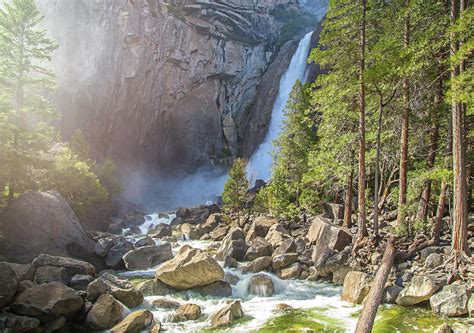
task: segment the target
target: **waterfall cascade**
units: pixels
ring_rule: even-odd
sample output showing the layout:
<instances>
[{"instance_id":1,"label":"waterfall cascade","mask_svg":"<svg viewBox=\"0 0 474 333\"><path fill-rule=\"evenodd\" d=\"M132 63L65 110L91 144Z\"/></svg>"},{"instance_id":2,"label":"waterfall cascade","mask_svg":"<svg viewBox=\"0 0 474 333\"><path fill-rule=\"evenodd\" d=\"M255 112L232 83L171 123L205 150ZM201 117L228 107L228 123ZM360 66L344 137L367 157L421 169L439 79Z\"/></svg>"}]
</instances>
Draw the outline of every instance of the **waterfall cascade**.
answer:
<instances>
[{"instance_id":1,"label":"waterfall cascade","mask_svg":"<svg viewBox=\"0 0 474 333\"><path fill-rule=\"evenodd\" d=\"M249 175L252 180L261 179L266 180L270 179L274 148L273 143L280 133L284 118L284 110L294 85L297 80L304 82L307 65L307 59L310 47L312 32L308 32L300 42L287 70L280 80L279 91L273 107L270 125L266 137L249 161L248 170Z\"/></svg>"}]
</instances>

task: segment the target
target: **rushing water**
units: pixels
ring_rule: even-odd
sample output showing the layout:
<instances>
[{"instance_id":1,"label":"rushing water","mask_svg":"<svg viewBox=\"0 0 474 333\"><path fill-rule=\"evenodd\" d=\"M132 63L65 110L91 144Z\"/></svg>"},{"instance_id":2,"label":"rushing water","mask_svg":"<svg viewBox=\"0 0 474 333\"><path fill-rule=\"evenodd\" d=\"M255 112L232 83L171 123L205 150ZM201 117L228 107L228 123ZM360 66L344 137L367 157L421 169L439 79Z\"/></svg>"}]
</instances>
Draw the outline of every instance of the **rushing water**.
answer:
<instances>
[{"instance_id":1,"label":"rushing water","mask_svg":"<svg viewBox=\"0 0 474 333\"><path fill-rule=\"evenodd\" d=\"M311 41L312 32L308 32L299 43L298 47L291 60L290 65L280 81L279 91L273 107L270 125L266 137L249 161L248 172L252 180L259 179L268 180L271 175L271 170L273 158L272 154L274 149L273 142L279 135L284 118L284 110L294 85L297 80L304 81L307 67L307 59L309 52Z\"/></svg>"}]
</instances>

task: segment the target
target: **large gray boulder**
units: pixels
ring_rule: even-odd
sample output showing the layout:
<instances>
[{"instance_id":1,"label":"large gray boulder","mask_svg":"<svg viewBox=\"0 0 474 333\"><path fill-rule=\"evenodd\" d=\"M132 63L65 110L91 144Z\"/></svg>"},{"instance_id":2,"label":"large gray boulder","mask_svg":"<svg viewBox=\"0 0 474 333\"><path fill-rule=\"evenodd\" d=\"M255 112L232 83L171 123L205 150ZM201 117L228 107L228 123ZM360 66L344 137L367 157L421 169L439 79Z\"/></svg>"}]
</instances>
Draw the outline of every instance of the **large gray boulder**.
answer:
<instances>
[{"instance_id":1,"label":"large gray boulder","mask_svg":"<svg viewBox=\"0 0 474 333\"><path fill-rule=\"evenodd\" d=\"M224 238L216 254L216 259L222 261L228 256L240 261L244 259L248 247L245 241L245 235L241 229L236 227L229 231L229 232Z\"/></svg>"},{"instance_id":2,"label":"large gray boulder","mask_svg":"<svg viewBox=\"0 0 474 333\"><path fill-rule=\"evenodd\" d=\"M70 288L63 284L56 282L51 282L41 285L35 286L26 290L15 298L11 306L11 311L18 315L36 318L43 322L51 321L63 316L63 317L70 318L77 314L82 309L84 302L80 295L74 289Z\"/></svg>"},{"instance_id":3,"label":"large gray boulder","mask_svg":"<svg viewBox=\"0 0 474 333\"><path fill-rule=\"evenodd\" d=\"M10 301L17 291L18 285L17 277L14 270L6 263L0 262L0 308L6 305Z\"/></svg>"},{"instance_id":4,"label":"large gray boulder","mask_svg":"<svg viewBox=\"0 0 474 333\"><path fill-rule=\"evenodd\" d=\"M101 276L88 285L87 290L87 299L93 302L103 294L111 294L114 298L130 308L136 307L142 303L144 298L142 293L126 280L121 279L109 273L103 273Z\"/></svg>"},{"instance_id":5,"label":"large gray boulder","mask_svg":"<svg viewBox=\"0 0 474 333\"><path fill-rule=\"evenodd\" d=\"M435 314L446 317L457 317L462 316L468 313L468 307L469 295L465 285L458 283L453 284L444 286L440 291L433 295L430 299L430 304L432 309Z\"/></svg>"},{"instance_id":6,"label":"large gray boulder","mask_svg":"<svg viewBox=\"0 0 474 333\"><path fill-rule=\"evenodd\" d=\"M258 237L253 240L251 245L247 250L245 255L245 259L249 261L251 261L257 258L267 256L271 256L273 252L273 247L266 239L262 237Z\"/></svg>"},{"instance_id":7,"label":"large gray boulder","mask_svg":"<svg viewBox=\"0 0 474 333\"><path fill-rule=\"evenodd\" d=\"M89 263L85 261L75 259L66 257L53 256L45 254L41 254L33 260L32 264L37 270L41 267L46 267L44 266L53 267L64 268L71 277L77 274L81 274L95 276L96 271L94 266Z\"/></svg>"},{"instance_id":8,"label":"large gray boulder","mask_svg":"<svg viewBox=\"0 0 474 333\"><path fill-rule=\"evenodd\" d=\"M79 258L98 265L100 261L94 252L94 243L87 235L82 225L69 205L59 193L54 191L46 192L32 192L24 194L7 206L0 215L0 227L7 241L2 255L9 261L26 264L30 262L41 253L65 257L69 256Z\"/></svg>"},{"instance_id":9,"label":"large gray boulder","mask_svg":"<svg viewBox=\"0 0 474 333\"><path fill-rule=\"evenodd\" d=\"M124 255L123 259L125 263L125 267L129 270L143 270L154 267L166 261L171 259L173 256L170 242L165 244L153 246L144 246L134 250L128 252Z\"/></svg>"},{"instance_id":10,"label":"large gray boulder","mask_svg":"<svg viewBox=\"0 0 474 333\"><path fill-rule=\"evenodd\" d=\"M266 233L265 239L275 248L276 248L282 244L285 240L291 238L290 234L283 225L279 224L273 224L269 229L267 235Z\"/></svg>"},{"instance_id":11,"label":"large gray boulder","mask_svg":"<svg viewBox=\"0 0 474 333\"><path fill-rule=\"evenodd\" d=\"M266 237L267 234L271 226L278 223L278 221L272 218L269 218L264 216L260 216L256 218L255 218L251 225L246 237L246 242L251 243L255 238L260 237Z\"/></svg>"},{"instance_id":12,"label":"large gray boulder","mask_svg":"<svg viewBox=\"0 0 474 333\"><path fill-rule=\"evenodd\" d=\"M347 273L344 279L343 289L342 293L341 298L345 301L356 304L361 304L362 302L369 292L373 279L373 277L367 273L356 271L352 271Z\"/></svg>"},{"instance_id":13,"label":"large gray boulder","mask_svg":"<svg viewBox=\"0 0 474 333\"><path fill-rule=\"evenodd\" d=\"M224 271L214 258L213 258L201 250L193 248L189 246L183 246L174 258L164 263L157 268L155 276L157 280L159 280L167 285L179 290L188 289L196 287L204 286L223 279L224 277Z\"/></svg>"},{"instance_id":14,"label":"large gray boulder","mask_svg":"<svg viewBox=\"0 0 474 333\"><path fill-rule=\"evenodd\" d=\"M413 277L409 284L401 291L396 300L396 303L403 306L409 306L413 305L429 300L432 295L439 289L444 285L445 281L439 279L435 276L429 275L422 275Z\"/></svg>"}]
</instances>

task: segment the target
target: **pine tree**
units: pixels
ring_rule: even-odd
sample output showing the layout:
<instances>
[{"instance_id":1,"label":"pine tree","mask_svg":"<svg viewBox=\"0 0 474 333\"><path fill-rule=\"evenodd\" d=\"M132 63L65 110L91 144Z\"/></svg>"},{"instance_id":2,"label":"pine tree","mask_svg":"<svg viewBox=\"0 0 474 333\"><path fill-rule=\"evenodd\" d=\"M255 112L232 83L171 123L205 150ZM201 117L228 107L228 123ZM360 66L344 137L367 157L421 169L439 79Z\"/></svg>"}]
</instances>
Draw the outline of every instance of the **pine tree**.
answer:
<instances>
[{"instance_id":1,"label":"pine tree","mask_svg":"<svg viewBox=\"0 0 474 333\"><path fill-rule=\"evenodd\" d=\"M224 191L222 195L223 209L226 213L234 213L238 216L239 223L242 210L246 209L248 204L248 196L247 192L249 188L249 183L246 171L246 160L237 157L229 171L229 177L224 186Z\"/></svg>"}]
</instances>

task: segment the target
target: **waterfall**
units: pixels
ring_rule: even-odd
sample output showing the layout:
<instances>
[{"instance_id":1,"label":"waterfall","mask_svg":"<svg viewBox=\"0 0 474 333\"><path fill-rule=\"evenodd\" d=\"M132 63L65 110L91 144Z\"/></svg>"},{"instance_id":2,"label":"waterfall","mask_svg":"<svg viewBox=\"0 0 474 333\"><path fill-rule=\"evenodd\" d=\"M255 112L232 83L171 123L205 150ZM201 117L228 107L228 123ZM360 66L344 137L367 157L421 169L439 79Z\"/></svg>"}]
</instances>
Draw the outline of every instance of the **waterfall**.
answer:
<instances>
[{"instance_id":1,"label":"waterfall","mask_svg":"<svg viewBox=\"0 0 474 333\"><path fill-rule=\"evenodd\" d=\"M264 140L252 156L249 162L248 169L248 174L252 180L261 179L266 180L270 179L273 159L272 153L274 149L273 142L279 135L284 118L284 110L288 100L294 84L297 80L304 81L307 67L307 59L310 47L312 32L308 32L300 42L287 70L280 80L279 91L272 110L271 121L268 131Z\"/></svg>"}]
</instances>

